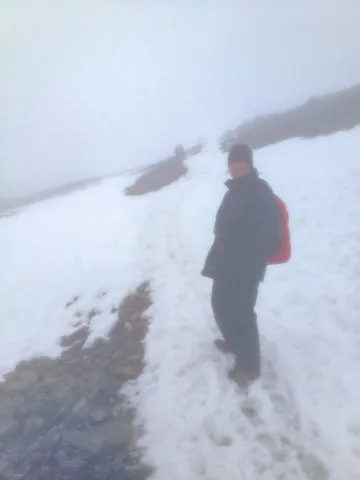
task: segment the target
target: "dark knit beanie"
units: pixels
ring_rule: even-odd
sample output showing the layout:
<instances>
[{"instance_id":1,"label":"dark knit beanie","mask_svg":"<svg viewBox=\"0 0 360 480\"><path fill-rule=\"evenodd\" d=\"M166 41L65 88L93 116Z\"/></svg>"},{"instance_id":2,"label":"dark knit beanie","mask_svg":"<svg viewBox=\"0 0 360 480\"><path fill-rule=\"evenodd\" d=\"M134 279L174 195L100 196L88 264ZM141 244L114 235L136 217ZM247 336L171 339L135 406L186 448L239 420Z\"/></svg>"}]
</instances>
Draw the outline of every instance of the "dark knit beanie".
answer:
<instances>
[{"instance_id":1,"label":"dark knit beanie","mask_svg":"<svg viewBox=\"0 0 360 480\"><path fill-rule=\"evenodd\" d=\"M231 148L228 155L228 164L239 162L243 163L247 165L251 168L253 168L253 153L251 149L248 145L244 144L236 144L231 147Z\"/></svg>"}]
</instances>

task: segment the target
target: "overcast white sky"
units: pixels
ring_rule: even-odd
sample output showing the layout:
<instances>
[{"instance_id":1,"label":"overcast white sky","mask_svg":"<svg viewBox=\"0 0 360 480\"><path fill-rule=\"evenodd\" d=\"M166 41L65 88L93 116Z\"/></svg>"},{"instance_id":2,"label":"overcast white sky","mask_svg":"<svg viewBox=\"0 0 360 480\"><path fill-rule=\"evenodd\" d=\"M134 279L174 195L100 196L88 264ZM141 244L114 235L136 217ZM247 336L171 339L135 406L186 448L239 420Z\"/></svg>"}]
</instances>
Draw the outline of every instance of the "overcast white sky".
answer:
<instances>
[{"instance_id":1,"label":"overcast white sky","mask_svg":"<svg viewBox=\"0 0 360 480\"><path fill-rule=\"evenodd\" d=\"M78 180L109 173L152 162L168 154L179 141L188 146L199 137L212 138L219 136L224 130L258 114L286 108L302 102L309 96L324 93L352 85L360 80L359 46L360 42L360 2L356 0L208 0L204 1L188 0L0 0L0 197L20 196Z\"/></svg>"}]
</instances>

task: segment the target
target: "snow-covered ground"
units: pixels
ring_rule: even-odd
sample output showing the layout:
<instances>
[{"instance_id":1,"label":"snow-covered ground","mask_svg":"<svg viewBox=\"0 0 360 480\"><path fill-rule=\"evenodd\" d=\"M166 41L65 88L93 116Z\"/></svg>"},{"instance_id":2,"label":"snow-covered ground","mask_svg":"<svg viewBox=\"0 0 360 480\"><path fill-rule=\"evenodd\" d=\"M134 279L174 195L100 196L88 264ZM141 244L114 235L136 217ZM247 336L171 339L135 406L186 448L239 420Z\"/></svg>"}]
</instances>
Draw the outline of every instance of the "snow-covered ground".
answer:
<instances>
[{"instance_id":1,"label":"snow-covered ground","mask_svg":"<svg viewBox=\"0 0 360 480\"><path fill-rule=\"evenodd\" d=\"M209 302L211 283L199 274L212 237L214 215L225 189L226 170L225 157L214 149L188 160L189 175L161 191L140 198L123 196L122 189L132 181L130 176L105 181L99 186L37 204L0 220L0 311L1 325L0 348L0 375L10 371L19 360L42 354L57 356L59 335L71 332L78 319L73 313L98 308L102 313L92 319L92 337L106 334L117 317L109 311L143 280L150 280L154 304L150 310L151 321L146 346L146 368L136 383L128 387L128 394L138 409L138 416L144 427L145 456L155 467L156 480L256 480L326 479L355 480L360 478L360 197L360 128L315 140L286 142L256 152L256 165L289 206L294 255L290 264L271 268L262 287L258 308L263 357L263 378L252 386L248 395L240 393L226 375L232 359L221 354L212 343L218 333L213 320ZM66 308L66 303L74 296L80 296L78 303Z\"/></svg>"}]
</instances>

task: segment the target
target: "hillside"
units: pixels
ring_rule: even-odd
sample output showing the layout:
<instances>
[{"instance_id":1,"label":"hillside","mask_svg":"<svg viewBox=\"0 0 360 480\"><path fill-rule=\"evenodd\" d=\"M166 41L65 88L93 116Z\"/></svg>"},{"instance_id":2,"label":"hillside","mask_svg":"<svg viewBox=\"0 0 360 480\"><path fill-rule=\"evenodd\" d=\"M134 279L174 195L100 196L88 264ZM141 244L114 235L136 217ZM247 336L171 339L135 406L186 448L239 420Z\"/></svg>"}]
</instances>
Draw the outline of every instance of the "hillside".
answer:
<instances>
[{"instance_id":1,"label":"hillside","mask_svg":"<svg viewBox=\"0 0 360 480\"><path fill-rule=\"evenodd\" d=\"M255 149L261 148L293 138L313 138L351 129L360 124L360 86L356 85L351 88L317 97L310 98L307 102L292 109L255 118L238 127L223 134L219 140L221 149L227 152L229 147L234 141L245 142ZM130 195L141 195L160 189L176 180L186 173L186 167L182 160L171 156L166 159L151 164L144 168L133 184L128 186L127 190ZM8 199L0 197L0 213L4 212L46 199L65 194L100 182L101 180L119 175L119 173L106 177L89 179L62 186L51 190L21 198ZM202 144L197 144L186 150L186 157L196 155L202 148Z\"/></svg>"},{"instance_id":2,"label":"hillside","mask_svg":"<svg viewBox=\"0 0 360 480\"><path fill-rule=\"evenodd\" d=\"M10 374L19 362L41 356L49 361L62 355L60 365L68 365L66 358L85 373L59 375L57 385L69 384L86 377L83 393L102 377L101 408L108 408L115 392L106 390L108 379L101 371L115 376L116 354L122 355L123 347L114 348L112 341L116 324L129 331L139 325L138 340L144 338L144 351L129 352L117 385L121 389L120 407L124 408L124 394L141 428L136 441L143 461L154 470L156 480L242 479L356 480L360 469L359 404L360 338L358 324L359 221L360 129L312 140L292 140L256 151L256 165L278 194L287 202L291 217L293 259L287 266L270 268L261 292L258 311L263 357L263 375L245 397L227 377L233 359L220 353L212 343L218 335L209 304L210 282L199 275L212 235L214 216L224 191L226 173L225 156L218 151L205 151L185 161L188 175L158 191L138 196L126 196L123 189L135 183L138 175L129 174L24 208L17 214L0 219L0 248L4 258L0 274L2 334L0 340L0 373L6 376L1 388L14 399L24 399L18 404L13 401L7 439L0 438L3 448L19 441L21 412L28 387L44 396L46 372L21 375L21 392L14 394L14 382L19 390L19 377ZM78 428L66 415L58 426L69 444L63 458L55 445L47 471L65 468L68 478L117 478L121 471L126 479L142 478L135 465L123 465L103 475L115 462L122 442L134 442L133 435L115 439L109 417L120 419L112 414L91 413L92 421L79 420ZM106 454L97 449L85 457L78 456L87 443L79 431L88 431L90 439L106 438ZM71 417L84 407L71 405ZM70 346L78 344L75 357L72 350L63 358ZM50 413L54 407L54 398L46 404ZM96 474L95 465L104 470ZM32 432L32 440L41 434Z\"/></svg>"}]
</instances>

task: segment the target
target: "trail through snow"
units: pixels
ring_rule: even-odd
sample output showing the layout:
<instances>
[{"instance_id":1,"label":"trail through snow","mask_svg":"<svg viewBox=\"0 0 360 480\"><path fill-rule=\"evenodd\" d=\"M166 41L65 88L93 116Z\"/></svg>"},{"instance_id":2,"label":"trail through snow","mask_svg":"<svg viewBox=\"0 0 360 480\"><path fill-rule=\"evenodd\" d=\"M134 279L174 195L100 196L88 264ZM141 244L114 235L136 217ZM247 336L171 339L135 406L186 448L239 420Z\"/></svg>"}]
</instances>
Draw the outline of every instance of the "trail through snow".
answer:
<instances>
[{"instance_id":1,"label":"trail through snow","mask_svg":"<svg viewBox=\"0 0 360 480\"><path fill-rule=\"evenodd\" d=\"M360 280L360 133L359 129L309 141L289 141L256 152L256 163L263 175L289 206L294 257L288 265L270 268L261 290L258 311L262 348L263 376L246 394L239 391L226 375L234 359L219 352L212 341L219 335L210 308L211 282L199 275L212 238L214 216L225 189L226 170L225 157L217 151L206 152L188 160L189 175L163 190L140 198L122 196L122 189L131 182L130 176L104 181L99 186L29 207L0 221L0 248L2 267L0 274L0 313L2 333L0 340L0 375L10 371L19 360L42 354L55 356L60 353L59 335L70 332L78 318L73 315L97 307L102 313L92 319L90 342L98 336L107 334L116 317L110 310L143 280L150 280L153 298L146 347L146 368L138 380L127 388L127 393L136 407L144 433L141 440L145 458L155 467L154 480L255 480L360 480L360 325ZM81 297L72 307L63 308L74 295Z\"/></svg>"},{"instance_id":2,"label":"trail through snow","mask_svg":"<svg viewBox=\"0 0 360 480\"><path fill-rule=\"evenodd\" d=\"M205 154L189 164L191 171L188 181L181 181L170 190L149 197L149 210L154 214L147 220L153 259L150 272L154 303L151 309L152 321L147 341L147 367L138 384L138 406L145 430L143 441L149 459L156 467L156 479L284 479L360 479L360 389L358 381L360 370L359 290L360 256L360 208L359 204L360 156L359 130L313 141L290 141L261 151L256 157L259 168L288 204L291 216L294 254L290 265L270 268L263 287L258 309L263 355L263 379L252 386L248 395L240 394L226 376L232 359L218 352L212 342L218 334L209 308L210 282L199 277L205 253L210 244L215 212L224 192L225 166L219 154Z\"/></svg>"}]
</instances>

